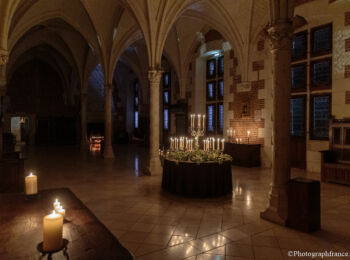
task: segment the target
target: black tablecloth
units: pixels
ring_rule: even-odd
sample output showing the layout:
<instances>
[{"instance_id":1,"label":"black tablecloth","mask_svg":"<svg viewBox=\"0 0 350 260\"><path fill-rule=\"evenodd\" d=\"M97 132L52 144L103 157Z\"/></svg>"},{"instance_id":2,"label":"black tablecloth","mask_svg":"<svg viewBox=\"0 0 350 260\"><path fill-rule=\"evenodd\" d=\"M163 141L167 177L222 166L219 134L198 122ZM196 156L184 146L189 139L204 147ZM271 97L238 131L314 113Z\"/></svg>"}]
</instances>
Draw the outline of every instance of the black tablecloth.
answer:
<instances>
[{"instance_id":1,"label":"black tablecloth","mask_svg":"<svg viewBox=\"0 0 350 260\"><path fill-rule=\"evenodd\" d=\"M227 161L220 164L212 162L210 163L200 163L200 164L188 162L177 162L164 159L162 185L162 187L169 192L181 195L195 197L210 197L221 196L232 192L232 186L231 163Z\"/></svg>"}]
</instances>

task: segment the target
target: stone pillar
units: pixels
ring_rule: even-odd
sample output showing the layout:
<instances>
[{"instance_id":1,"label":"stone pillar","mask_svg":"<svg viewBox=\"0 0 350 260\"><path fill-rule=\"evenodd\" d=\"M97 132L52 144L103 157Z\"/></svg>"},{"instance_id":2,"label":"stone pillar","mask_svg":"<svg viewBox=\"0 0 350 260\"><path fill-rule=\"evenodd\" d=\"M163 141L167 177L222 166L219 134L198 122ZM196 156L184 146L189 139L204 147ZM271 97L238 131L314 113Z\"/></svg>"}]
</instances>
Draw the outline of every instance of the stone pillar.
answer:
<instances>
[{"instance_id":1,"label":"stone pillar","mask_svg":"<svg viewBox=\"0 0 350 260\"><path fill-rule=\"evenodd\" d=\"M148 170L150 175L157 175L161 174L161 165L159 155L159 136L160 132L159 130L160 126L159 99L159 92L160 82L162 75L162 71L158 70L150 70L148 74L150 85L150 146L149 151L150 155Z\"/></svg>"},{"instance_id":2,"label":"stone pillar","mask_svg":"<svg viewBox=\"0 0 350 260\"><path fill-rule=\"evenodd\" d=\"M6 87L7 83L6 78L6 65L8 61L8 55L3 52L0 52L0 158L2 157L3 147L3 140L2 136L3 132L4 116L4 106L6 91Z\"/></svg>"},{"instance_id":3,"label":"stone pillar","mask_svg":"<svg viewBox=\"0 0 350 260\"><path fill-rule=\"evenodd\" d=\"M291 23L284 22L270 27L268 30L268 34L271 45L272 71L272 134L272 181L268 208L261 213L261 217L268 220L285 226L288 215L288 185L290 178L290 94L291 78L290 73L291 51L291 37L293 32Z\"/></svg>"},{"instance_id":4,"label":"stone pillar","mask_svg":"<svg viewBox=\"0 0 350 260\"><path fill-rule=\"evenodd\" d=\"M85 147L88 145L87 132L87 115L86 111L87 101L87 95L86 91L82 91L81 94L81 114L80 112L81 118L81 147Z\"/></svg>"},{"instance_id":5,"label":"stone pillar","mask_svg":"<svg viewBox=\"0 0 350 260\"><path fill-rule=\"evenodd\" d=\"M104 150L103 154L104 158L114 158L114 154L112 144L112 99L113 85L109 84L104 86L105 94L105 124L104 145Z\"/></svg>"}]
</instances>

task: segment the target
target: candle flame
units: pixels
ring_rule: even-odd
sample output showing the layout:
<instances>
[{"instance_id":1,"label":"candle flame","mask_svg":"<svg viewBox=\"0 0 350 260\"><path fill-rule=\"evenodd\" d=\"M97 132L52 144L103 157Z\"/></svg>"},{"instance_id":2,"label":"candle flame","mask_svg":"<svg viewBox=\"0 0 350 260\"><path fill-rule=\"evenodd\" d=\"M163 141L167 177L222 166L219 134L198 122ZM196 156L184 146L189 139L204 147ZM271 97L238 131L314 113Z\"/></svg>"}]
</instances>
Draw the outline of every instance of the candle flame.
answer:
<instances>
[{"instance_id":1,"label":"candle flame","mask_svg":"<svg viewBox=\"0 0 350 260\"><path fill-rule=\"evenodd\" d=\"M33 176L32 172L30 172L29 176Z\"/></svg>"},{"instance_id":2,"label":"candle flame","mask_svg":"<svg viewBox=\"0 0 350 260\"><path fill-rule=\"evenodd\" d=\"M53 209L52 214L55 214L55 210L54 211Z\"/></svg>"}]
</instances>

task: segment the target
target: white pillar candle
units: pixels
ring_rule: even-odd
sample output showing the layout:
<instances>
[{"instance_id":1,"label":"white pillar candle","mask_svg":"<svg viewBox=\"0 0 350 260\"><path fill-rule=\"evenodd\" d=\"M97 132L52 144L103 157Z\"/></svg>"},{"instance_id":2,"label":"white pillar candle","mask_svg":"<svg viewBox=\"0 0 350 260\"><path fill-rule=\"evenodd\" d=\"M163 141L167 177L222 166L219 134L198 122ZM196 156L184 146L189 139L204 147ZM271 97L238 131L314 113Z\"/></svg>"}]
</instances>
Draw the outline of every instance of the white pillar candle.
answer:
<instances>
[{"instance_id":1,"label":"white pillar candle","mask_svg":"<svg viewBox=\"0 0 350 260\"><path fill-rule=\"evenodd\" d=\"M60 249L62 246L63 221L63 216L54 212L53 210L52 214L45 216L43 220L43 250L46 251L54 251Z\"/></svg>"},{"instance_id":2,"label":"white pillar candle","mask_svg":"<svg viewBox=\"0 0 350 260\"><path fill-rule=\"evenodd\" d=\"M197 116L197 122L198 130L200 130L201 124L201 116L199 113Z\"/></svg>"},{"instance_id":3,"label":"white pillar candle","mask_svg":"<svg viewBox=\"0 0 350 260\"><path fill-rule=\"evenodd\" d=\"M222 144L222 148L221 146L222 151L224 151L224 143L225 139L223 139L221 140Z\"/></svg>"},{"instance_id":4,"label":"white pillar candle","mask_svg":"<svg viewBox=\"0 0 350 260\"><path fill-rule=\"evenodd\" d=\"M217 140L217 150L220 150L220 141L218 137Z\"/></svg>"},{"instance_id":5,"label":"white pillar candle","mask_svg":"<svg viewBox=\"0 0 350 260\"><path fill-rule=\"evenodd\" d=\"M36 194L37 192L37 176L30 173L29 175L25 177L25 191L26 195Z\"/></svg>"}]
</instances>

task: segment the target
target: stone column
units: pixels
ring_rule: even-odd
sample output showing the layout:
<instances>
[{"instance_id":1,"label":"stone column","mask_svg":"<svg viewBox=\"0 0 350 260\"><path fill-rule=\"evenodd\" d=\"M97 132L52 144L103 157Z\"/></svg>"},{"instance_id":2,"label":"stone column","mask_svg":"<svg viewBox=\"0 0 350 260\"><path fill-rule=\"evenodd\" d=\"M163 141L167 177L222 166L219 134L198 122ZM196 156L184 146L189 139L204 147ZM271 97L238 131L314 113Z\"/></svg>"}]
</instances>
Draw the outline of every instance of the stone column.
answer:
<instances>
[{"instance_id":1,"label":"stone column","mask_svg":"<svg viewBox=\"0 0 350 260\"><path fill-rule=\"evenodd\" d=\"M3 52L0 52L0 158L2 157L3 147L3 140L2 136L3 132L4 114L4 106L6 91L6 87L7 83L6 78L6 65L8 61L8 55Z\"/></svg>"},{"instance_id":2,"label":"stone column","mask_svg":"<svg viewBox=\"0 0 350 260\"><path fill-rule=\"evenodd\" d=\"M290 178L290 94L291 78L290 73L291 51L291 37L293 32L291 23L284 22L270 27L268 30L268 34L271 45L272 71L272 124L272 181L268 208L261 213L261 217L268 220L285 226L288 215L288 185Z\"/></svg>"},{"instance_id":3,"label":"stone column","mask_svg":"<svg viewBox=\"0 0 350 260\"><path fill-rule=\"evenodd\" d=\"M151 70L148 72L148 76L150 84L150 146L149 151L150 155L148 170L150 175L157 175L161 174L161 165L159 155L159 136L160 132L159 129L160 125L159 100L159 92L160 82L162 75L162 71L158 70Z\"/></svg>"},{"instance_id":4,"label":"stone column","mask_svg":"<svg viewBox=\"0 0 350 260\"><path fill-rule=\"evenodd\" d=\"M112 84L108 84L104 86L105 94L105 124L104 145L104 152L103 154L104 158L114 158L114 154L112 144L112 98L113 86Z\"/></svg>"},{"instance_id":5,"label":"stone column","mask_svg":"<svg viewBox=\"0 0 350 260\"><path fill-rule=\"evenodd\" d=\"M80 112L81 120L81 147L85 147L88 145L87 134L87 115L86 111L87 101L87 94L85 90L83 91L81 91L81 114Z\"/></svg>"}]
</instances>

